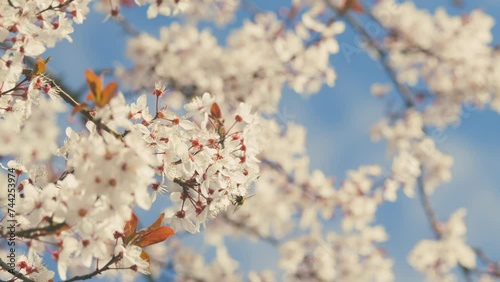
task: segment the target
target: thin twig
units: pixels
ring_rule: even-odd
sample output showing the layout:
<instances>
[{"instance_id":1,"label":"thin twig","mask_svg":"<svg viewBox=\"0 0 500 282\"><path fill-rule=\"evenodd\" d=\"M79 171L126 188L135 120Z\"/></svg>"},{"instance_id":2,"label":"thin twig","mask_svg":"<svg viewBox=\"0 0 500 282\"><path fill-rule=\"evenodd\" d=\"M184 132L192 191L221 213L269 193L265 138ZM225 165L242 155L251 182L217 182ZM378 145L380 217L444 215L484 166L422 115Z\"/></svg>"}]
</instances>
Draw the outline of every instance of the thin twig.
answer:
<instances>
[{"instance_id":1,"label":"thin twig","mask_svg":"<svg viewBox=\"0 0 500 282\"><path fill-rule=\"evenodd\" d=\"M52 6L52 4L46 8L37 13L37 15L39 15L49 10L54 10L62 8L68 5L75 0L67 0L66 2L60 3L60 4L56 6Z\"/></svg>"},{"instance_id":2,"label":"thin twig","mask_svg":"<svg viewBox=\"0 0 500 282\"><path fill-rule=\"evenodd\" d=\"M120 17L115 20L115 22L119 24L122 28L125 33L129 35L134 37L140 35L140 32L124 17Z\"/></svg>"},{"instance_id":3,"label":"thin twig","mask_svg":"<svg viewBox=\"0 0 500 282\"><path fill-rule=\"evenodd\" d=\"M64 282L70 282L82 280L86 280L90 279L95 276L107 270L109 270L111 265L117 262L121 259L122 259L122 255L120 253L119 255L113 256L108 263L101 268L99 268L92 272L84 275L76 276L70 279L63 281Z\"/></svg>"},{"instance_id":4,"label":"thin twig","mask_svg":"<svg viewBox=\"0 0 500 282\"><path fill-rule=\"evenodd\" d=\"M0 93L0 97L5 94L7 94L14 91L18 90L18 87L22 84L28 81L28 79L26 78L24 79L20 82L18 83L13 87L12 88Z\"/></svg>"},{"instance_id":5,"label":"thin twig","mask_svg":"<svg viewBox=\"0 0 500 282\"><path fill-rule=\"evenodd\" d=\"M436 215L429 198L425 190L423 179L422 174L423 176L423 170L424 170L423 166L420 166L421 171L421 175L417 178L417 187L419 194L422 206L423 206L426 216L437 239L441 239L441 233L439 227L439 222Z\"/></svg>"}]
</instances>

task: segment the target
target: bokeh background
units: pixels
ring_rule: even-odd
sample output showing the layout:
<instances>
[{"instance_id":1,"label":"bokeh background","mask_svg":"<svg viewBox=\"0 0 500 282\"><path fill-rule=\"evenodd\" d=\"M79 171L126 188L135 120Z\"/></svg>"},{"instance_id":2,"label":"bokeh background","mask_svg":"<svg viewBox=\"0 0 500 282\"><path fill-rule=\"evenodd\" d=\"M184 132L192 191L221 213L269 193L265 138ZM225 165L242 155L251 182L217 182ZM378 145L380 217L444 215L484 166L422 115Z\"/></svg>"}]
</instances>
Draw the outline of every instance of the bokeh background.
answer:
<instances>
[{"instance_id":1,"label":"bokeh background","mask_svg":"<svg viewBox=\"0 0 500 282\"><path fill-rule=\"evenodd\" d=\"M306 98L286 88L279 109L278 118L304 125L307 129L307 147L311 160L311 169L321 169L325 174L342 180L348 170L367 164L380 164L388 168L391 163L384 142L372 143L370 136L370 128L386 114L386 104L369 93L371 85L376 82L389 83L389 79L378 62L364 52L356 52L348 56L347 47L357 46L359 37L349 27L338 38L342 51L331 58L338 75L334 88L323 87L319 93ZM468 244L483 248L493 260L500 260L500 145L500 116L490 109L477 110L466 108L460 123L436 134L438 147L454 158L452 181L439 187L431 198L439 218L444 220L459 207L465 207L468 212L466 219ZM45 54L53 58L48 67L76 92L85 89L84 71L88 68L99 69L113 68L117 63L126 66L131 66L125 55L126 43L129 37L120 25L110 20L104 22L105 14L92 12L82 26L75 26L72 43L62 42ZM386 227L390 237L384 247L395 263L396 281L423 281L422 277L407 264L407 254L420 239L433 237L418 198L410 199L402 195L395 204L387 203L379 208L376 221ZM227 243L232 256L239 261L239 269L243 274L250 270L278 269L278 250L263 242L251 242L244 239L228 239ZM461 9L452 5L452 0L415 0L417 6L432 11L443 5L450 14L459 15L476 8L481 8L496 19L500 19L500 0L464 0L464 5ZM152 20L146 19L145 9L136 7L122 11L127 20L138 30L158 36L160 27L183 19L162 17ZM199 24L204 28L210 28L222 45L231 29L240 27L243 21L252 17L248 11L241 11L231 23L223 28L209 23ZM205 253L208 259L213 256L213 251L203 243L203 233L183 237L183 241L197 251ZM260 9L278 11L280 7L289 6L291 1L285 0L252 0L253 4ZM493 28L494 44L500 43L500 25ZM76 117L68 120L66 115L61 121L61 125L78 124ZM167 197L156 202L155 209L161 211ZM152 213L146 222L152 222L158 213ZM361 20L366 24L370 20L361 16ZM330 224L328 228L335 229L337 224Z\"/></svg>"}]
</instances>

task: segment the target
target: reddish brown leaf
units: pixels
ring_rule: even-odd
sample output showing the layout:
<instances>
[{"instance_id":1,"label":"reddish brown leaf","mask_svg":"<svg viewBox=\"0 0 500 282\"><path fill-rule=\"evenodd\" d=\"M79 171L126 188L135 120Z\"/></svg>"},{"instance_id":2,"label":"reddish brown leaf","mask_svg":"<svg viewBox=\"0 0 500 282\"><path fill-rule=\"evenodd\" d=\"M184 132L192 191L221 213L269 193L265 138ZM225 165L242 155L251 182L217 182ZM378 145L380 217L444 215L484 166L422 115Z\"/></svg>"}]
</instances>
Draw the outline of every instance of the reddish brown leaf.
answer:
<instances>
[{"instance_id":1,"label":"reddish brown leaf","mask_svg":"<svg viewBox=\"0 0 500 282\"><path fill-rule=\"evenodd\" d=\"M138 224L138 219L137 217L133 212L130 220L126 222L124 230L125 236L128 239L133 236L136 232Z\"/></svg>"},{"instance_id":2,"label":"reddish brown leaf","mask_svg":"<svg viewBox=\"0 0 500 282\"><path fill-rule=\"evenodd\" d=\"M220 119L222 118L222 115L219 107L217 103L213 103L210 109L210 113L213 118Z\"/></svg>"},{"instance_id":3,"label":"reddish brown leaf","mask_svg":"<svg viewBox=\"0 0 500 282\"><path fill-rule=\"evenodd\" d=\"M150 232L144 233L145 234L140 234L140 238L139 238L137 243L136 244L137 246L144 247L161 242L165 240L169 237L176 233L174 231L171 227L163 226Z\"/></svg>"},{"instance_id":4,"label":"reddish brown leaf","mask_svg":"<svg viewBox=\"0 0 500 282\"><path fill-rule=\"evenodd\" d=\"M115 82L110 82L103 90L102 78L95 74L92 70L88 69L85 73L86 80L90 91L86 99L89 101L94 101L97 106L102 108L109 103L109 102L116 93L118 89L118 84Z\"/></svg>"},{"instance_id":5,"label":"reddish brown leaf","mask_svg":"<svg viewBox=\"0 0 500 282\"><path fill-rule=\"evenodd\" d=\"M145 231L149 232L153 230L157 229L162 226L161 225L163 221L165 215L163 212L162 215L161 213L157 219L156 219L154 223L149 226Z\"/></svg>"}]
</instances>

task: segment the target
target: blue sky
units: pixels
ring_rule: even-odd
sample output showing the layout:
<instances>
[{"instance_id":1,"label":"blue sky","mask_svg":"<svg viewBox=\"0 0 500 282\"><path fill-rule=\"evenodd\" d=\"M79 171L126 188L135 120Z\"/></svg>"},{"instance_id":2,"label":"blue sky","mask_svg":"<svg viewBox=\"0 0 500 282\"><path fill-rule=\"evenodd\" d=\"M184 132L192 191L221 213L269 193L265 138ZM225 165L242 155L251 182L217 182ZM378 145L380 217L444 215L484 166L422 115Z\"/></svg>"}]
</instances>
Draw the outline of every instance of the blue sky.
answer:
<instances>
[{"instance_id":1,"label":"blue sky","mask_svg":"<svg viewBox=\"0 0 500 282\"><path fill-rule=\"evenodd\" d=\"M324 88L317 94L305 99L285 89L280 111L292 115L293 121L307 126L307 145L311 160L312 169L321 169L328 175L333 175L340 179L344 178L347 170L366 164L382 164L387 166L390 162L383 142L371 143L369 132L374 123L384 115L384 104L370 94L370 85L375 82L390 82L378 63L373 61L366 53L359 53L347 58L340 53L332 58L338 77L334 88ZM500 175L498 169L500 160L500 115L488 109L482 111L474 111L457 126L446 130L444 140L438 147L454 157L453 181L438 188L431 199L440 218L445 219L459 207L467 207L468 242L475 246L481 246L493 259L500 260L500 216L500 186ZM76 89L84 85L84 71L88 68L100 69L114 66L116 62L127 64L125 56L126 37L119 26L111 21L103 22L104 15L93 12L82 26L75 26L74 43L62 42L46 53L54 58L50 65L51 70L57 73ZM377 222L385 225L390 235L390 242L384 246L395 262L396 281L422 281L421 277L408 266L406 259L408 253L419 239L433 237L417 198L409 199L401 194L398 203L382 205L377 215ZM276 267L277 252L273 250L265 243L255 243L239 240L229 240L228 244L237 250L231 254L241 261L241 270ZM146 20L144 8L124 12L129 21L140 30L156 34L161 26L170 23L171 19L161 17L151 21ZM465 0L467 10L473 7L481 7L495 18L500 18L500 0ZM438 5L446 5L451 14L461 14L462 10L449 7L450 0L432 1L416 1L419 7L432 10ZM254 0L256 5L265 9L275 10L280 6L289 4L289 1L279 0L274 1ZM339 42L354 45L355 33L350 28L339 37ZM195 234L186 240L195 249L205 249ZM221 42L228 33L227 29L221 30L210 26ZM496 44L500 42L500 27L496 24L493 30ZM241 26L241 19L237 19L229 28Z\"/></svg>"}]
</instances>

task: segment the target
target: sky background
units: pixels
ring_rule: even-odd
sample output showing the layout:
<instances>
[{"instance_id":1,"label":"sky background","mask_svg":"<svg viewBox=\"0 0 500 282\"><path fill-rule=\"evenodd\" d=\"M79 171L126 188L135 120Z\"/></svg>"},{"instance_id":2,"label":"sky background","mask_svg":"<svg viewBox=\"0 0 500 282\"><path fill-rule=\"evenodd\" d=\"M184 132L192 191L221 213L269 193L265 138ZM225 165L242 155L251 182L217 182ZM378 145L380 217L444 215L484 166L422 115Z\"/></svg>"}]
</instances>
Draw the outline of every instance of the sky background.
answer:
<instances>
[{"instance_id":1,"label":"sky background","mask_svg":"<svg viewBox=\"0 0 500 282\"><path fill-rule=\"evenodd\" d=\"M326 174L344 180L347 171L368 164L381 164L387 166L391 163L384 142L373 143L370 138L370 128L385 114L385 104L370 94L370 86L375 82L389 83L388 78L378 62L374 61L365 53L354 54L349 58L340 53L331 58L338 75L334 88L324 87L319 93L306 99L286 89L279 108L281 113L286 113L294 121L307 127L307 147L311 160L311 169L321 169ZM451 182L438 188L431 198L439 218L444 220L459 207L467 208L467 240L471 245L482 247L493 260L500 260L500 189L500 172L500 116L488 108L482 111L469 111L460 124L446 130L442 141L437 145L440 149L454 157L453 178ZM61 42L45 54L54 57L49 65L50 69L64 79L75 90L85 86L84 72L87 68L100 69L113 67L117 63L130 65L125 55L127 37L119 26L111 21L103 22L105 15L92 12L82 26L75 26L75 31L72 35L73 43ZM380 207L377 216L377 222L385 225L390 237L389 242L383 246L395 262L396 281L422 281L422 277L407 264L407 254L420 239L434 237L417 198L409 199L401 193L396 204L387 203ZM266 243L254 243L243 240L227 240L231 253L240 263L240 270L244 272L250 269L261 270L268 268L277 269L278 252ZM128 20L139 30L157 35L160 27L171 23L172 19L162 17L147 21L145 9L135 9L123 11ZM479 6L496 19L500 18L500 0L464 0L466 11ZM451 0L418 1L417 6L433 11L437 6L445 6L451 14L461 14L462 10L450 6ZM241 26L242 17L248 17L248 13L239 13L237 19L224 29L208 25L222 43L230 29ZM280 6L289 6L289 0L252 0L259 8L277 11ZM355 45L355 33L349 28L337 38L340 44ZM202 251L208 249L201 243L202 234L190 236L185 240L196 250ZM495 44L500 43L500 27L496 24L493 30Z\"/></svg>"}]
</instances>

